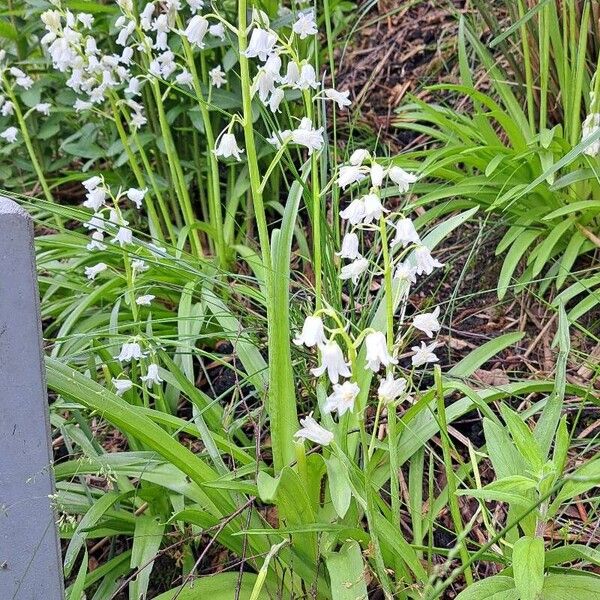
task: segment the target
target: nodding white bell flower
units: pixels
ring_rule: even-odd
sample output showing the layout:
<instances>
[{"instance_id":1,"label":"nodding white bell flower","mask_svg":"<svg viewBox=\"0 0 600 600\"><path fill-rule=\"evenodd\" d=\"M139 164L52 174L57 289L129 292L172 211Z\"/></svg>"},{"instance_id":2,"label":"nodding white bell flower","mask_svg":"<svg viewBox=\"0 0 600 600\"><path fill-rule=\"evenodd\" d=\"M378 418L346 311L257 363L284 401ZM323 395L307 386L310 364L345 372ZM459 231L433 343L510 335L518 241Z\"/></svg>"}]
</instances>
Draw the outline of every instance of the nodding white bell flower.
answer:
<instances>
[{"instance_id":1,"label":"nodding white bell flower","mask_svg":"<svg viewBox=\"0 0 600 600\"><path fill-rule=\"evenodd\" d=\"M80 112L91 109L93 107L93 103L79 99L77 99L74 104L73 107L77 113Z\"/></svg>"},{"instance_id":2,"label":"nodding white bell flower","mask_svg":"<svg viewBox=\"0 0 600 600\"><path fill-rule=\"evenodd\" d=\"M351 166L358 167L362 165L366 160L370 159L370 152L365 149L356 149L350 157L349 162Z\"/></svg>"},{"instance_id":3,"label":"nodding white bell flower","mask_svg":"<svg viewBox=\"0 0 600 600\"><path fill-rule=\"evenodd\" d=\"M156 296L151 294L146 294L148 295L143 295L135 299L136 304L140 306L151 306L152 301L156 298Z\"/></svg>"},{"instance_id":4,"label":"nodding white bell flower","mask_svg":"<svg viewBox=\"0 0 600 600\"><path fill-rule=\"evenodd\" d=\"M358 165L345 165L340 167L338 175L337 184L343 189L347 188L348 186L358 182L362 181L366 176L363 169Z\"/></svg>"},{"instance_id":5,"label":"nodding white bell flower","mask_svg":"<svg viewBox=\"0 0 600 600\"><path fill-rule=\"evenodd\" d=\"M160 385L163 381L159 374L159 366L155 363L150 363L147 368L147 375L141 376L141 380L147 385L147 387L151 388L155 385Z\"/></svg>"},{"instance_id":6,"label":"nodding white bell flower","mask_svg":"<svg viewBox=\"0 0 600 600\"><path fill-rule=\"evenodd\" d=\"M91 219L83 224L84 228L91 230L101 230L105 229L105 222L104 217L100 214L94 214Z\"/></svg>"},{"instance_id":7,"label":"nodding white bell flower","mask_svg":"<svg viewBox=\"0 0 600 600\"><path fill-rule=\"evenodd\" d=\"M133 243L132 231L128 228L123 226L119 228L117 233L111 243L118 243L122 247Z\"/></svg>"},{"instance_id":8,"label":"nodding white bell flower","mask_svg":"<svg viewBox=\"0 0 600 600\"><path fill-rule=\"evenodd\" d=\"M416 267L412 267L403 262L398 264L396 270L394 274L394 279L404 280L410 283L416 283Z\"/></svg>"},{"instance_id":9,"label":"nodding white bell flower","mask_svg":"<svg viewBox=\"0 0 600 600\"><path fill-rule=\"evenodd\" d=\"M209 23L207 19L200 15L194 15L189 22L184 32L184 35L190 43L201 49L205 46L203 42L205 36L209 28Z\"/></svg>"},{"instance_id":10,"label":"nodding white bell flower","mask_svg":"<svg viewBox=\"0 0 600 600\"><path fill-rule=\"evenodd\" d=\"M181 72L176 75L175 80L177 84L182 86L193 87L193 78L191 73L187 69L183 68Z\"/></svg>"},{"instance_id":11,"label":"nodding white bell flower","mask_svg":"<svg viewBox=\"0 0 600 600\"><path fill-rule=\"evenodd\" d=\"M94 281L97 276L103 271L107 270L108 266L105 263L101 262L93 266L87 267L86 266L84 271L86 276L89 280Z\"/></svg>"},{"instance_id":12,"label":"nodding white bell flower","mask_svg":"<svg viewBox=\"0 0 600 600\"><path fill-rule=\"evenodd\" d=\"M9 143L14 143L17 139L18 133L18 129L13 126L7 128L0 134L0 138L4 139Z\"/></svg>"},{"instance_id":13,"label":"nodding white bell flower","mask_svg":"<svg viewBox=\"0 0 600 600\"><path fill-rule=\"evenodd\" d=\"M428 345L423 342L422 341L420 346L414 346L410 348L415 354L411 358L412 365L415 367L418 367L428 363L434 362L438 362L438 358L433 351L436 347L438 345L434 342Z\"/></svg>"},{"instance_id":14,"label":"nodding white bell flower","mask_svg":"<svg viewBox=\"0 0 600 600\"><path fill-rule=\"evenodd\" d=\"M342 350L335 341L329 341L320 347L321 363L319 367L311 369L311 373L317 377L321 376L327 371L328 376L332 384L337 384L340 377L351 377L351 372L349 369L349 363L346 363Z\"/></svg>"},{"instance_id":15,"label":"nodding white bell flower","mask_svg":"<svg viewBox=\"0 0 600 600\"><path fill-rule=\"evenodd\" d=\"M135 96L139 94L140 92L141 83L139 79L133 76L129 81L127 86L124 91L128 94Z\"/></svg>"},{"instance_id":16,"label":"nodding white bell flower","mask_svg":"<svg viewBox=\"0 0 600 600\"><path fill-rule=\"evenodd\" d=\"M127 46L127 41L130 36L135 30L135 21L132 20L127 22L121 29L118 36L117 35L116 43L121 46Z\"/></svg>"},{"instance_id":17,"label":"nodding white bell flower","mask_svg":"<svg viewBox=\"0 0 600 600\"><path fill-rule=\"evenodd\" d=\"M268 58L262 68L269 73L274 76L276 81L280 81L281 79L280 73L282 64L281 57L277 54L273 52Z\"/></svg>"},{"instance_id":18,"label":"nodding white bell flower","mask_svg":"<svg viewBox=\"0 0 600 600\"><path fill-rule=\"evenodd\" d=\"M356 285L360 277L367 269L369 265L368 260L362 257L357 259L351 263L342 267L339 277L342 280L346 280L351 279L352 283Z\"/></svg>"},{"instance_id":19,"label":"nodding white bell flower","mask_svg":"<svg viewBox=\"0 0 600 600\"><path fill-rule=\"evenodd\" d=\"M417 329L423 332L430 338L432 338L434 333L440 330L440 326L438 319L440 312L440 308L439 306L431 313L425 313L415 316L413 320L413 326Z\"/></svg>"},{"instance_id":20,"label":"nodding white bell flower","mask_svg":"<svg viewBox=\"0 0 600 600\"><path fill-rule=\"evenodd\" d=\"M343 210L339 213L341 218L349 221L352 225L356 225L360 223L363 219L366 213L365 204L364 198L359 198L354 200Z\"/></svg>"},{"instance_id":21,"label":"nodding white bell flower","mask_svg":"<svg viewBox=\"0 0 600 600\"><path fill-rule=\"evenodd\" d=\"M396 234L392 242L392 247L400 244L403 248L411 244L418 244L422 243L411 219L407 218L400 218L395 224Z\"/></svg>"},{"instance_id":22,"label":"nodding white bell flower","mask_svg":"<svg viewBox=\"0 0 600 600\"><path fill-rule=\"evenodd\" d=\"M103 178L99 176L92 176L82 182L82 186L89 192L95 189L103 183Z\"/></svg>"},{"instance_id":23,"label":"nodding white bell flower","mask_svg":"<svg viewBox=\"0 0 600 600\"><path fill-rule=\"evenodd\" d=\"M214 152L216 156L225 158L234 157L237 161L241 161L241 156L239 155L245 151L238 146L238 145L234 134L228 133L223 133L217 146Z\"/></svg>"},{"instance_id":24,"label":"nodding white bell flower","mask_svg":"<svg viewBox=\"0 0 600 600\"><path fill-rule=\"evenodd\" d=\"M425 245L420 245L415 248L414 254L416 263L416 274L419 275L424 274L428 275L432 273L434 268L443 267L443 264L436 259L432 257L430 250Z\"/></svg>"},{"instance_id":25,"label":"nodding white bell flower","mask_svg":"<svg viewBox=\"0 0 600 600\"><path fill-rule=\"evenodd\" d=\"M120 379L112 378L112 382L115 388L116 388L116 392L117 396L121 396L133 388L133 382L128 379Z\"/></svg>"},{"instance_id":26,"label":"nodding white bell flower","mask_svg":"<svg viewBox=\"0 0 600 600\"><path fill-rule=\"evenodd\" d=\"M261 102L266 103L269 96L275 89L275 76L271 73L264 69L260 69L256 75L252 83L251 90L252 95L256 95L257 91Z\"/></svg>"},{"instance_id":27,"label":"nodding white bell flower","mask_svg":"<svg viewBox=\"0 0 600 600\"><path fill-rule=\"evenodd\" d=\"M260 61L265 62L274 49L277 39L276 34L257 27L253 30L247 50L243 54L248 58L258 57Z\"/></svg>"},{"instance_id":28,"label":"nodding white bell flower","mask_svg":"<svg viewBox=\"0 0 600 600\"><path fill-rule=\"evenodd\" d=\"M5 101L2 106L0 110L1 115L5 117L13 115L14 111L14 106L13 102L9 101Z\"/></svg>"},{"instance_id":29,"label":"nodding white bell flower","mask_svg":"<svg viewBox=\"0 0 600 600\"><path fill-rule=\"evenodd\" d=\"M283 88L275 88L272 92L268 102L269 109L274 113L280 112L279 107L285 96Z\"/></svg>"},{"instance_id":30,"label":"nodding white bell flower","mask_svg":"<svg viewBox=\"0 0 600 600\"><path fill-rule=\"evenodd\" d=\"M349 99L350 91L348 90L341 92L331 88L324 90L325 97L330 100L337 103L339 109L342 110L352 104L351 100Z\"/></svg>"},{"instance_id":31,"label":"nodding white bell flower","mask_svg":"<svg viewBox=\"0 0 600 600\"><path fill-rule=\"evenodd\" d=\"M41 114L46 115L44 116L49 116L50 112L51 104L49 103L39 103L34 106L35 110Z\"/></svg>"},{"instance_id":32,"label":"nodding white bell flower","mask_svg":"<svg viewBox=\"0 0 600 600\"><path fill-rule=\"evenodd\" d=\"M388 171L388 175L391 180L399 186L399 192L404 193L408 191L411 184L416 182L417 178L414 174L406 172L401 168L397 166L392 166Z\"/></svg>"},{"instance_id":33,"label":"nodding white bell flower","mask_svg":"<svg viewBox=\"0 0 600 600\"><path fill-rule=\"evenodd\" d=\"M379 164L374 161L371 165L370 171L371 183L372 187L378 188L382 186L385 173L384 168Z\"/></svg>"},{"instance_id":34,"label":"nodding white bell flower","mask_svg":"<svg viewBox=\"0 0 600 600\"><path fill-rule=\"evenodd\" d=\"M379 196L373 193L369 193L363 198L365 210L363 221L366 224L370 224L374 220L379 220L385 212L390 212L382 206Z\"/></svg>"},{"instance_id":35,"label":"nodding white bell flower","mask_svg":"<svg viewBox=\"0 0 600 600\"><path fill-rule=\"evenodd\" d=\"M145 31L149 31L152 26L152 19L155 10L155 6L153 2L148 2L140 14L140 24L141 28Z\"/></svg>"},{"instance_id":36,"label":"nodding white bell flower","mask_svg":"<svg viewBox=\"0 0 600 600\"><path fill-rule=\"evenodd\" d=\"M147 353L143 352L139 343L135 342L128 342L123 344L119 355L115 358L121 362L129 362L133 360L139 360L145 357Z\"/></svg>"},{"instance_id":37,"label":"nodding white bell flower","mask_svg":"<svg viewBox=\"0 0 600 600\"><path fill-rule=\"evenodd\" d=\"M283 130L285 131L274 132L270 138L267 138L267 142L273 145L279 150L282 146L291 141L292 137L292 131L288 130Z\"/></svg>"},{"instance_id":38,"label":"nodding white bell flower","mask_svg":"<svg viewBox=\"0 0 600 600\"><path fill-rule=\"evenodd\" d=\"M187 3L192 11L197 11L203 8L204 6L204 0L187 0Z\"/></svg>"},{"instance_id":39,"label":"nodding white bell flower","mask_svg":"<svg viewBox=\"0 0 600 600\"><path fill-rule=\"evenodd\" d=\"M317 81L315 69L312 65L307 63L303 65L300 70L300 75L294 86L296 89L305 90L310 88L317 89L319 86L319 82Z\"/></svg>"},{"instance_id":40,"label":"nodding white bell flower","mask_svg":"<svg viewBox=\"0 0 600 600\"><path fill-rule=\"evenodd\" d=\"M595 133L600 129L600 113L590 113L583 122L582 127L582 141L584 141ZM583 151L587 156L597 156L600 152L600 139L598 139L587 146Z\"/></svg>"},{"instance_id":41,"label":"nodding white bell flower","mask_svg":"<svg viewBox=\"0 0 600 600\"><path fill-rule=\"evenodd\" d=\"M134 259L131 264L133 272L136 274L144 272L149 270L149 266L146 264L144 260L140 259Z\"/></svg>"},{"instance_id":42,"label":"nodding white bell flower","mask_svg":"<svg viewBox=\"0 0 600 600\"><path fill-rule=\"evenodd\" d=\"M299 440L309 440L317 444L325 446L329 445L334 440L334 434L323 427L312 417L312 412L307 417L299 419L302 426L294 435L295 438Z\"/></svg>"},{"instance_id":43,"label":"nodding white bell flower","mask_svg":"<svg viewBox=\"0 0 600 600\"><path fill-rule=\"evenodd\" d=\"M293 32L299 36L302 40L319 32L316 24L314 11L311 10L300 14L292 27Z\"/></svg>"},{"instance_id":44,"label":"nodding white bell flower","mask_svg":"<svg viewBox=\"0 0 600 600\"><path fill-rule=\"evenodd\" d=\"M311 155L315 150L320 151L324 144L323 132L324 130L322 127L318 129L314 128L311 119L304 117L299 127L291 132L291 139L293 143L304 146L308 149L308 154Z\"/></svg>"},{"instance_id":45,"label":"nodding white bell flower","mask_svg":"<svg viewBox=\"0 0 600 600\"><path fill-rule=\"evenodd\" d=\"M349 232L344 235L340 252L337 252L336 255L346 259L354 260L362 257L359 251L359 240L357 234L353 232Z\"/></svg>"},{"instance_id":46,"label":"nodding white bell flower","mask_svg":"<svg viewBox=\"0 0 600 600\"><path fill-rule=\"evenodd\" d=\"M301 333L295 337L293 341L296 346L304 345L308 347L321 346L327 343L327 339L325 335L324 326L321 318L317 316L307 316L304 322Z\"/></svg>"},{"instance_id":47,"label":"nodding white bell flower","mask_svg":"<svg viewBox=\"0 0 600 600\"><path fill-rule=\"evenodd\" d=\"M219 23L211 25L209 28L209 33L214 37L216 37L223 41L225 40L225 29L223 24L219 22Z\"/></svg>"},{"instance_id":48,"label":"nodding white bell flower","mask_svg":"<svg viewBox=\"0 0 600 600\"><path fill-rule=\"evenodd\" d=\"M134 52L133 48L129 46L128 46L123 49L123 50L119 59L119 62L126 66L128 66L131 64Z\"/></svg>"},{"instance_id":49,"label":"nodding white bell flower","mask_svg":"<svg viewBox=\"0 0 600 600\"><path fill-rule=\"evenodd\" d=\"M77 16L77 20L87 29L91 29L94 21L94 17L92 14L86 13L79 13Z\"/></svg>"},{"instance_id":50,"label":"nodding white bell flower","mask_svg":"<svg viewBox=\"0 0 600 600\"><path fill-rule=\"evenodd\" d=\"M90 251L96 250L103 251L108 247L103 243L104 239L104 233L100 231L94 231L91 236L91 240L85 247Z\"/></svg>"},{"instance_id":51,"label":"nodding white bell flower","mask_svg":"<svg viewBox=\"0 0 600 600\"><path fill-rule=\"evenodd\" d=\"M403 378L395 379L393 373L389 372L385 379L381 379L378 391L378 396L380 400L386 404L393 402L403 394L405 393L407 386L407 380Z\"/></svg>"},{"instance_id":52,"label":"nodding white bell flower","mask_svg":"<svg viewBox=\"0 0 600 600\"><path fill-rule=\"evenodd\" d=\"M226 84L227 80L225 74L220 64L209 71L210 80L212 85L219 88Z\"/></svg>"},{"instance_id":53,"label":"nodding white bell flower","mask_svg":"<svg viewBox=\"0 0 600 600\"><path fill-rule=\"evenodd\" d=\"M83 203L84 207L94 210L94 212L98 212L101 207L103 206L107 196L107 192L104 188L100 187L95 187L86 194L86 199Z\"/></svg>"},{"instance_id":54,"label":"nodding white bell flower","mask_svg":"<svg viewBox=\"0 0 600 600\"><path fill-rule=\"evenodd\" d=\"M148 190L147 188L141 189L133 188L129 188L126 193L127 197L130 201L134 203L137 209L141 209L143 200Z\"/></svg>"},{"instance_id":55,"label":"nodding white bell flower","mask_svg":"<svg viewBox=\"0 0 600 600\"><path fill-rule=\"evenodd\" d=\"M364 369L370 369L375 372L379 371L381 365L386 367L392 364L397 364L398 361L391 356L387 349L387 344L385 335L381 332L377 331L368 334L365 339L366 351L366 359L367 363Z\"/></svg>"},{"instance_id":56,"label":"nodding white bell flower","mask_svg":"<svg viewBox=\"0 0 600 600\"><path fill-rule=\"evenodd\" d=\"M359 386L353 382L346 381L342 384L335 384L333 387L333 393L328 396L323 408L324 412L329 413L337 411L339 417L340 417L349 411L353 411L356 398L360 392Z\"/></svg>"},{"instance_id":57,"label":"nodding white bell flower","mask_svg":"<svg viewBox=\"0 0 600 600\"><path fill-rule=\"evenodd\" d=\"M296 85L300 77L300 68L298 64L294 61L290 61L287 66L286 74L284 78L282 79L282 83L287 85L294 86Z\"/></svg>"}]
</instances>

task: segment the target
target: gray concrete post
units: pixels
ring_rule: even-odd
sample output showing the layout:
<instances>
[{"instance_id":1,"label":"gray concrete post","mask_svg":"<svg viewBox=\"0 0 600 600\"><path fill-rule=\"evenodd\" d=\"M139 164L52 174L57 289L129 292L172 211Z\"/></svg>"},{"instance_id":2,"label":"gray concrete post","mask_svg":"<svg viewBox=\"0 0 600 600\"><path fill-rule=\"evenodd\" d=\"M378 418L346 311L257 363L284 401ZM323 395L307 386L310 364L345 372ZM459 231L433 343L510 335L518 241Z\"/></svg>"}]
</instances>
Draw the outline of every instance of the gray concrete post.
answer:
<instances>
[{"instance_id":1,"label":"gray concrete post","mask_svg":"<svg viewBox=\"0 0 600 600\"><path fill-rule=\"evenodd\" d=\"M0 600L61 600L64 596L61 558L54 512L50 496L55 492L51 466L52 457L50 445L47 396L41 342L41 329L33 238L33 226L29 215L13 201L0 197Z\"/></svg>"}]
</instances>

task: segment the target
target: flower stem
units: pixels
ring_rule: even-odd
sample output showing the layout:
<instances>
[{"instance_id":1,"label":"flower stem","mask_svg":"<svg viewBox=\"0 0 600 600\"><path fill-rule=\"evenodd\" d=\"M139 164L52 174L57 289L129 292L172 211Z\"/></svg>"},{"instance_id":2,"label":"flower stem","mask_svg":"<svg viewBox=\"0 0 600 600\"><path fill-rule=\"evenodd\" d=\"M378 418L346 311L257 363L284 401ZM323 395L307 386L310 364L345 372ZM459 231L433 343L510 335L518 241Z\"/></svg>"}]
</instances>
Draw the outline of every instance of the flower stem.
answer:
<instances>
[{"instance_id":1,"label":"flower stem","mask_svg":"<svg viewBox=\"0 0 600 600\"><path fill-rule=\"evenodd\" d=\"M25 119L21 110L17 99L7 79L3 75L3 86L8 96L14 107L14 112L33 166L47 201L52 204L56 204L45 177L44 172L38 160L30 137ZM63 223L62 218L58 213L54 213L54 219L58 228L63 228Z\"/></svg>"}]
</instances>

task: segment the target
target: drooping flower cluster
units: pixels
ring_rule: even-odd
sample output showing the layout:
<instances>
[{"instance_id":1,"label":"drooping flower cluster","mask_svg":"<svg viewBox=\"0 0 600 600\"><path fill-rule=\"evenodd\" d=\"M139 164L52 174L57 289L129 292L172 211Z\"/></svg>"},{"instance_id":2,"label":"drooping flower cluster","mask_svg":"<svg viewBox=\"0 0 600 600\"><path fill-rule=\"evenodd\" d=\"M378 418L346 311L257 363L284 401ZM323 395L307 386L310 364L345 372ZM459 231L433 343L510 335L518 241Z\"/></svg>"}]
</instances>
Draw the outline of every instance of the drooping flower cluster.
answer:
<instances>
[{"instance_id":1,"label":"drooping flower cluster","mask_svg":"<svg viewBox=\"0 0 600 600\"><path fill-rule=\"evenodd\" d=\"M23 90L29 90L34 84L34 80L19 67L6 65L6 52L0 49L0 116L6 118L14 117L17 110L17 116L20 111L17 105L16 92ZM29 115L36 113L45 117L50 115L51 104L48 102L39 102L22 114L22 122L25 122ZM0 131L0 138L7 143L16 143L19 137L19 127L15 125L9 125ZM13 120L9 118L9 123Z\"/></svg>"},{"instance_id":2,"label":"drooping flower cluster","mask_svg":"<svg viewBox=\"0 0 600 600\"><path fill-rule=\"evenodd\" d=\"M387 166L362 148L352 154L348 162L339 168L336 183L343 190L357 191L356 195L340 213L340 218L348 224L337 256L347 263L341 266L339 277L356 285L366 273L388 270L406 298L418 275L430 275L435 268L443 266L422 241L412 220L404 211L393 211L385 207L382 201L382 189L387 178L399 193L406 193L417 177L397 166ZM364 357L364 368L377 374L384 368L386 375L379 380L377 392L379 402L386 406L409 397L410 377L398 376L398 354L406 347L411 331L420 331L431 339L440 329L440 308L436 307L432 312L417 314L412 321L412 327L402 331L404 323L400 317L395 322L396 331L389 334L368 328L352 339L347 332L349 328L344 326L342 317L330 309L325 309L307 317L301 333L294 341L298 345L303 344L309 348L318 347L321 365L312 369L312 374L317 377L327 374L332 385L332 391L321 408L324 413L337 412L338 416L354 411L356 400L362 392L368 395L368 390L360 390L357 374L359 356ZM361 253L361 238L378 231L382 241L392 238L384 255L392 258L380 269L373 269L369 259ZM434 351L437 344L421 342L419 346L412 346L411 367L417 368L439 360ZM333 434L327 436L311 415L310 419L296 435L297 439L307 439L324 446L333 440ZM337 326L327 329L321 315L331 318ZM394 238L388 237L389 229L395 232ZM362 346L365 350L359 355L357 351ZM345 352L337 341L342 340ZM384 293L393 293L389 288Z\"/></svg>"}]
</instances>

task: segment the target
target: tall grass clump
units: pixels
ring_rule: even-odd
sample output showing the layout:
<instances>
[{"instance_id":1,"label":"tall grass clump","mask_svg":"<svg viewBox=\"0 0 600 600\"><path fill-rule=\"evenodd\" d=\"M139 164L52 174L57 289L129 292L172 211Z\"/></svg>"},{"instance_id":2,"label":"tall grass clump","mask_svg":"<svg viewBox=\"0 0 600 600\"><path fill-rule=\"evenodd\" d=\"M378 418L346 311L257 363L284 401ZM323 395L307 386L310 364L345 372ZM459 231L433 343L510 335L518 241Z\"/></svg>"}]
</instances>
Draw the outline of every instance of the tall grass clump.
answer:
<instances>
[{"instance_id":1,"label":"tall grass clump","mask_svg":"<svg viewBox=\"0 0 600 600\"><path fill-rule=\"evenodd\" d=\"M511 288L521 292L527 284L536 283L543 294L565 288L555 301L555 307L583 293L568 315L573 322L598 305L597 275L587 272L579 273L578 259L597 252L599 246L597 205L599 140L598 115L599 95L597 9L589 0L561 2L553 1L529 3L520 1L502 3L509 17L501 20L485 1L474 3L491 32L486 42L479 38L477 23L461 17L457 42L460 84L432 86L436 93L462 99L461 108L441 104L411 103L401 109L397 126L423 134L433 144L414 153L415 159L426 161L425 171L435 183L422 187L422 203L445 202L447 210L473 205L483 206L506 226L505 234L497 244L496 253L504 257L498 284L499 299Z\"/></svg>"},{"instance_id":2,"label":"tall grass clump","mask_svg":"<svg viewBox=\"0 0 600 600\"><path fill-rule=\"evenodd\" d=\"M439 333L448 322L444 304L430 294L416 301L416 285L445 268L436 247L477 213L476 202L448 204L423 215L420 207L448 190L431 177L448 172L429 154L393 157L374 147L331 147L339 112L352 110L350 94L327 83L319 62L334 64L334 34L344 7L331 1L315 7L295 2L291 10L274 2L128 1L105 4L54 1L15 9L13 16L40 19L2 55L4 154L13 153L28 168L8 173L6 185L38 218L37 250L55 448L58 509L68 598L244 599L307 598L342 600L373 597L432 600L454 594L462 600L524 598L600 597L600 584L588 567L600 564L597 551L568 537L546 535L578 498L597 506L588 496L598 480L600 462L585 448L571 454L576 423L563 417L566 398L583 406L593 393L565 379L570 345L568 317L561 309L555 345L558 357L554 378L519 381L485 389L469 385L469 377L488 360L523 338L518 331L491 339L442 372ZM466 413L481 419L484 441L475 448L452 425ZM505 151L493 125L479 119L498 153ZM44 130L53 141L45 153L38 144ZM328 34L327 53L321 50L320 23ZM31 195L18 194L34 180L40 183ZM22 52L37 38L43 51ZM481 108L490 102L469 90ZM445 111L421 106L435 116Z\"/></svg>"}]
</instances>

